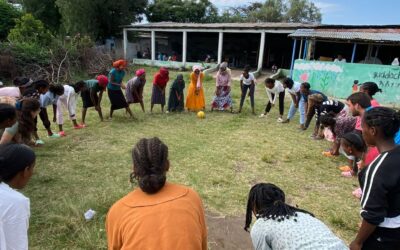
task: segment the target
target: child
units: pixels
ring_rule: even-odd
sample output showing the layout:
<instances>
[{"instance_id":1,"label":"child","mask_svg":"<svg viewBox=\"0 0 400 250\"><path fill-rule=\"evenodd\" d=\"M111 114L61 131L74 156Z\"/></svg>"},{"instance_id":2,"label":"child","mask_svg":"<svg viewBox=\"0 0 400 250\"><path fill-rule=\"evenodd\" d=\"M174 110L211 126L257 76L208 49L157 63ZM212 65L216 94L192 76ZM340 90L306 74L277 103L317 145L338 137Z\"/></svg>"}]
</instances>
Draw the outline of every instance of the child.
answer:
<instances>
[{"instance_id":1,"label":"child","mask_svg":"<svg viewBox=\"0 0 400 250\"><path fill-rule=\"evenodd\" d=\"M376 146L381 154L367 167L361 170L359 176L359 180L363 193L361 199L361 212L362 222L355 239L350 245L350 249L361 249L370 250L374 249L396 250L400 249L400 224L397 222L400 217L400 191L399 187L400 179L400 171L399 167L400 157L400 147L395 145L394 140L394 136L398 132L400 124L400 114L392 109L384 107L376 107L366 111L362 119L362 135L367 145Z\"/></svg>"},{"instance_id":2,"label":"child","mask_svg":"<svg viewBox=\"0 0 400 250\"><path fill-rule=\"evenodd\" d=\"M253 213L257 219L253 225L250 233L254 248L258 250L291 249L314 249L335 250L348 249L343 241L336 237L327 226L312 214L304 210L292 206L285 203L285 193L278 187L273 184L265 183L260 183L253 186L250 191L248 197L245 226L244 229L248 231L252 221Z\"/></svg>"},{"instance_id":3,"label":"child","mask_svg":"<svg viewBox=\"0 0 400 250\"><path fill-rule=\"evenodd\" d=\"M95 107L96 112L97 111L101 121L103 121L103 116L101 106L101 104L103 93L106 89L108 82L108 78L104 75L100 75L93 79L84 81L85 87L81 92L81 96L83 105L82 112L82 126L85 127L86 125L85 121L87 110L87 109L91 107Z\"/></svg>"},{"instance_id":4,"label":"child","mask_svg":"<svg viewBox=\"0 0 400 250\"><path fill-rule=\"evenodd\" d=\"M17 119L15 105L13 105L5 103L1 103L1 97L0 99L0 140L1 138L1 137L4 132L5 128L11 127L16 123Z\"/></svg>"},{"instance_id":5,"label":"child","mask_svg":"<svg viewBox=\"0 0 400 250\"><path fill-rule=\"evenodd\" d=\"M259 116L262 117L266 117L269 112L272 106L274 106L277 98L279 95L279 117L277 121L279 122L283 122L284 102L285 94L285 90L281 82L277 81L276 80L271 78L267 78L265 81L265 86L266 92L268 96L269 101L268 102L264 113Z\"/></svg>"},{"instance_id":6,"label":"child","mask_svg":"<svg viewBox=\"0 0 400 250\"><path fill-rule=\"evenodd\" d=\"M18 105L17 118L17 122L15 123L11 127L7 127L1 137L0 144L6 144L12 141L19 143L24 143L28 145L38 145L38 143L32 141L32 136L35 130L35 119L40 111L40 105L39 101L33 98L28 98L21 101Z\"/></svg>"},{"instance_id":7,"label":"child","mask_svg":"<svg viewBox=\"0 0 400 250\"><path fill-rule=\"evenodd\" d=\"M127 100L128 104L135 103L140 103L143 113L145 112L144 104L143 99L143 92L146 81L146 73L144 69L140 69L136 71L136 77L133 78L127 82L126 95Z\"/></svg>"},{"instance_id":8,"label":"child","mask_svg":"<svg viewBox=\"0 0 400 250\"><path fill-rule=\"evenodd\" d=\"M231 89L231 85L232 81L231 74L227 69L227 64L228 63L224 62L220 65L216 78L216 86L215 95L213 99L213 101L211 105L211 112L215 109L222 111L228 109L233 110L231 94L230 95Z\"/></svg>"},{"instance_id":9,"label":"child","mask_svg":"<svg viewBox=\"0 0 400 250\"><path fill-rule=\"evenodd\" d=\"M382 91L378 86L376 83L372 82L364 82L360 87L360 92L366 93L370 98L371 100L371 106L374 107L380 106L380 105L377 101L377 100L373 98L376 93L382 92Z\"/></svg>"},{"instance_id":10,"label":"child","mask_svg":"<svg viewBox=\"0 0 400 250\"><path fill-rule=\"evenodd\" d=\"M25 145L15 144L9 144L5 145L0 145L0 221L0 249L28 249L28 232L30 212L30 200L17 190L24 188L32 176L36 157L34 151Z\"/></svg>"},{"instance_id":11,"label":"child","mask_svg":"<svg viewBox=\"0 0 400 250\"><path fill-rule=\"evenodd\" d=\"M168 103L168 110L169 112L176 111L183 111L184 109L184 93L183 93L185 86L185 82L182 74L178 74L176 79L172 85L170 89L170 93Z\"/></svg>"},{"instance_id":12,"label":"child","mask_svg":"<svg viewBox=\"0 0 400 250\"><path fill-rule=\"evenodd\" d=\"M79 94L85 87L85 83L81 81L73 85L64 85L64 94L59 97L57 101L57 104L56 121L59 127L59 135L62 136L66 136L65 132L63 130L63 122L64 124L63 116L63 112L64 108L68 108L69 117L72 121L74 129L80 129L84 127L84 126L78 124L76 120L76 110L77 98Z\"/></svg>"},{"instance_id":13,"label":"child","mask_svg":"<svg viewBox=\"0 0 400 250\"><path fill-rule=\"evenodd\" d=\"M254 75L250 72L250 66L246 66L241 76L240 77L241 97L239 111L237 112L241 113L244 101L246 97L247 92L249 89L250 103L251 101L252 114L255 115L255 105L254 101L255 83L255 79Z\"/></svg>"},{"instance_id":14,"label":"child","mask_svg":"<svg viewBox=\"0 0 400 250\"><path fill-rule=\"evenodd\" d=\"M359 82L358 80L354 80L352 87L352 93L355 93L359 91L358 89L359 85L358 86Z\"/></svg>"},{"instance_id":15,"label":"child","mask_svg":"<svg viewBox=\"0 0 400 250\"><path fill-rule=\"evenodd\" d=\"M61 136L58 134L56 134L52 132L51 128L51 124L49 120L47 110L47 106L52 105L53 107L53 120L55 123L56 119L57 101L60 96L64 94L64 87L61 85L55 85L51 84L47 93L43 94L40 95L40 101L41 109L39 115L48 133L48 137L53 138L58 138Z\"/></svg>"},{"instance_id":16,"label":"child","mask_svg":"<svg viewBox=\"0 0 400 250\"><path fill-rule=\"evenodd\" d=\"M283 87L288 89L288 92L291 96L292 101L290 106L288 114L287 119L282 122L283 123L289 123L290 121L294 116L296 112L299 107L300 101L300 88L301 84L299 82L295 82L290 78L285 78L282 83L283 83Z\"/></svg>"},{"instance_id":17,"label":"child","mask_svg":"<svg viewBox=\"0 0 400 250\"><path fill-rule=\"evenodd\" d=\"M367 151L368 148L365 143L362 137L363 136L358 133L354 132L350 132L343 135L340 141L340 150L343 150L344 154L349 156L353 156L354 158L352 169L350 171L342 172L342 176L347 177L356 176L358 172L359 169L361 169L369 164L371 162L365 162L365 155Z\"/></svg>"},{"instance_id":18,"label":"child","mask_svg":"<svg viewBox=\"0 0 400 250\"><path fill-rule=\"evenodd\" d=\"M311 90L311 85L307 82L303 82L300 87L300 92L301 98L300 103L304 104L300 106L300 129L305 130L307 129L313 117L315 112L314 113L315 108L313 104L308 102L308 96L318 94L323 97L322 98L322 102L324 102L328 100L327 95L326 97L323 93L316 90Z\"/></svg>"}]
</instances>

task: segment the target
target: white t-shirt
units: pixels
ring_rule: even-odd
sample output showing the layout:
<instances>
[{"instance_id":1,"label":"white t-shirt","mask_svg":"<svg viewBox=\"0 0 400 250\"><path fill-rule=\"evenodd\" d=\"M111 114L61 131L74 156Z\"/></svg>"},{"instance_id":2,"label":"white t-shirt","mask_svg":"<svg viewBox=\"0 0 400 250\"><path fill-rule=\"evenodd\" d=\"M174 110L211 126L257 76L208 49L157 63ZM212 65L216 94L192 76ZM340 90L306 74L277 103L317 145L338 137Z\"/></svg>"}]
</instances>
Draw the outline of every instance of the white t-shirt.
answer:
<instances>
[{"instance_id":1,"label":"white t-shirt","mask_svg":"<svg viewBox=\"0 0 400 250\"><path fill-rule=\"evenodd\" d=\"M244 85L251 85L254 80L255 83L255 78L253 74L251 73L249 73L249 77L246 79L243 75L243 73L240 77L240 81L242 81Z\"/></svg>"},{"instance_id":2,"label":"white t-shirt","mask_svg":"<svg viewBox=\"0 0 400 250\"><path fill-rule=\"evenodd\" d=\"M28 232L30 212L30 203L29 199L19 192L9 187L6 183L2 182L0 185L0 250L7 250L11 249L22 250L28 249Z\"/></svg>"},{"instance_id":3,"label":"white t-shirt","mask_svg":"<svg viewBox=\"0 0 400 250\"><path fill-rule=\"evenodd\" d=\"M334 62L345 63L346 63L346 59L344 58L343 57L340 61L337 57L335 60L334 58Z\"/></svg>"},{"instance_id":4,"label":"white t-shirt","mask_svg":"<svg viewBox=\"0 0 400 250\"><path fill-rule=\"evenodd\" d=\"M294 84L291 89L288 89L288 92L291 94L296 95L300 90L301 83L297 82L294 82Z\"/></svg>"},{"instance_id":5,"label":"white t-shirt","mask_svg":"<svg viewBox=\"0 0 400 250\"><path fill-rule=\"evenodd\" d=\"M275 101L280 92L284 92L285 90L281 82L279 81L275 81L274 87L271 89L267 88L267 87L265 88L270 102L273 104L275 104ZM274 94L274 98L273 99L271 94Z\"/></svg>"}]
</instances>

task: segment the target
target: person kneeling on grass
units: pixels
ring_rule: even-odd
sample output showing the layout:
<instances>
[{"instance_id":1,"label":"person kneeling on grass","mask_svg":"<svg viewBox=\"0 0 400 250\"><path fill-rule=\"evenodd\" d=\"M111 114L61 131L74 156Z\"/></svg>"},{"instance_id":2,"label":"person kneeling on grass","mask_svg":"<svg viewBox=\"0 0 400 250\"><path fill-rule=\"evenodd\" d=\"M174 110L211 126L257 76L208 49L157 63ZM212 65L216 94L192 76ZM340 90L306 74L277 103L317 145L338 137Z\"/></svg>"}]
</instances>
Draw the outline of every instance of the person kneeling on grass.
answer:
<instances>
[{"instance_id":1,"label":"person kneeling on grass","mask_svg":"<svg viewBox=\"0 0 400 250\"><path fill-rule=\"evenodd\" d=\"M35 130L35 123L34 121L40 111L40 104L38 100L32 98L28 98L18 103L17 112L17 122L10 127L5 128L4 132L1 137L0 144L6 144L12 142L19 143L23 143L29 145L39 145L33 141L32 142L32 137Z\"/></svg>"},{"instance_id":2,"label":"person kneeling on grass","mask_svg":"<svg viewBox=\"0 0 400 250\"><path fill-rule=\"evenodd\" d=\"M51 84L48 91L44 94L40 94L40 111L39 115L48 134L48 137L53 138L58 138L61 136L58 134L56 134L52 132L51 128L51 124L49 120L47 110L47 106L53 105L53 121L57 120L56 119L57 102L58 98L64 94L64 88L63 86L59 84L55 85Z\"/></svg>"},{"instance_id":3,"label":"person kneeling on grass","mask_svg":"<svg viewBox=\"0 0 400 250\"><path fill-rule=\"evenodd\" d=\"M166 175L170 167L168 156L168 148L159 138L141 139L132 150L133 170L131 174L131 182L137 182L139 187L115 203L108 212L106 219L106 229L109 249L158 249L207 250L207 230L202 202L198 194L193 190L184 186L166 182Z\"/></svg>"},{"instance_id":4,"label":"person kneeling on grass","mask_svg":"<svg viewBox=\"0 0 400 250\"><path fill-rule=\"evenodd\" d=\"M283 122L284 105L285 91L285 90L281 82L277 81L276 80L271 78L267 78L265 81L265 87L267 95L269 100L265 109L264 113L260 115L260 118L265 117L266 117L270 110L275 104L276 100L279 95L279 114L280 114L278 119L277 122Z\"/></svg>"},{"instance_id":5,"label":"person kneeling on grass","mask_svg":"<svg viewBox=\"0 0 400 250\"><path fill-rule=\"evenodd\" d=\"M381 154L367 167L361 170L359 174L359 180L363 193L361 199L361 212L362 222L355 239L350 245L350 250L375 250L379 249L392 250L396 250L400 249L400 191L399 187L400 179L400 170L399 166L400 158L400 147L395 145L394 138L399 129L400 123L400 113L392 109L384 107L375 107L365 112L362 119L362 135L367 145L376 146Z\"/></svg>"},{"instance_id":6,"label":"person kneeling on grass","mask_svg":"<svg viewBox=\"0 0 400 250\"><path fill-rule=\"evenodd\" d=\"M251 229L250 233L253 244L255 250L299 249L313 249L336 250L348 249L342 240L335 236L327 226L312 214L304 210L289 205L285 203L285 193L278 187L273 184L267 183L260 183L253 186L250 191L248 197L245 226L244 229L248 231L252 221L253 213L257 219Z\"/></svg>"},{"instance_id":7,"label":"person kneeling on grass","mask_svg":"<svg viewBox=\"0 0 400 250\"><path fill-rule=\"evenodd\" d=\"M77 98L81 90L85 88L85 84L82 81L72 85L64 85L64 94L59 97L57 101L56 121L59 127L59 135L62 136L66 136L65 132L63 130L63 125L64 121L63 116L64 109L66 108L68 109L69 117L72 121L74 129L79 129L83 128L83 126L78 124L76 120L76 110Z\"/></svg>"},{"instance_id":8,"label":"person kneeling on grass","mask_svg":"<svg viewBox=\"0 0 400 250\"><path fill-rule=\"evenodd\" d=\"M101 121L103 121L103 116L101 106L101 104L103 93L106 89L108 82L108 78L104 75L99 75L94 79L83 81L84 85L85 83L85 88L81 91L81 95L83 107L82 110L82 124L84 128L86 125L86 117L87 109L91 107L95 107L96 112L97 111Z\"/></svg>"},{"instance_id":9,"label":"person kneeling on grass","mask_svg":"<svg viewBox=\"0 0 400 250\"><path fill-rule=\"evenodd\" d=\"M30 200L17 190L24 188L32 176L36 157L34 151L26 145L16 144L8 144L4 145L0 145L0 249L28 249L28 232L30 212Z\"/></svg>"}]
</instances>

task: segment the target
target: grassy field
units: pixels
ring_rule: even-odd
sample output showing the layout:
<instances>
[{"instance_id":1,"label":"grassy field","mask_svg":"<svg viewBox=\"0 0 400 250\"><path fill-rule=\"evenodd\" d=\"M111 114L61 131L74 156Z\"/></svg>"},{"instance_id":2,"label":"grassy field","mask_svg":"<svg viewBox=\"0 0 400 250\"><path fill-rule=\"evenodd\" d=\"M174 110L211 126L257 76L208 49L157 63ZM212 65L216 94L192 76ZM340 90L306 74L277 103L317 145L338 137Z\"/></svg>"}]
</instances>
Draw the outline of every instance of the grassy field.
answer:
<instances>
[{"instance_id":1,"label":"grassy field","mask_svg":"<svg viewBox=\"0 0 400 250\"><path fill-rule=\"evenodd\" d=\"M357 183L356 179L347 179L340 177L337 167L346 162L341 158L330 159L322 157L321 152L330 146L326 141L314 141L309 138L311 131L301 132L297 131L298 117L290 125L276 123L278 107L273 108L269 119L261 119L251 114L249 101L247 98L242 114L207 112L204 120L197 119L195 113L161 114L159 105L155 107L153 114L141 112L139 105L132 107L137 120L128 119L122 110L116 111L112 122L99 122L97 114L93 109L88 112L87 128L76 132L68 121L65 125L67 137L59 139L47 139L43 130L40 131L46 143L43 147L35 149L38 157L34 176L23 192L31 199L30 240L30 249L106 249L106 237L104 227L106 213L114 202L132 190L132 186L128 181L132 163L130 152L133 146L140 138L158 136L169 146L171 167L168 177L169 181L190 186L199 192L208 211L223 215L244 216L249 187L258 182L269 182L277 184L285 191L290 202L312 212L323 221L340 237L348 242L354 237L357 230L359 203L351 194ZM256 109L258 114L263 112L267 98L263 86L259 84L256 91ZM155 69L147 68L148 80L144 92L146 108L149 112L152 79ZM209 109L215 85L213 80L208 77L205 86L207 110ZM239 100L239 83L235 81L233 88L234 105L237 111ZM90 208L98 212L92 221L86 222L82 214ZM102 103L104 111L108 114L109 101L106 95ZM178 72L170 72L172 80ZM289 99L287 97L287 112Z\"/></svg>"}]
</instances>

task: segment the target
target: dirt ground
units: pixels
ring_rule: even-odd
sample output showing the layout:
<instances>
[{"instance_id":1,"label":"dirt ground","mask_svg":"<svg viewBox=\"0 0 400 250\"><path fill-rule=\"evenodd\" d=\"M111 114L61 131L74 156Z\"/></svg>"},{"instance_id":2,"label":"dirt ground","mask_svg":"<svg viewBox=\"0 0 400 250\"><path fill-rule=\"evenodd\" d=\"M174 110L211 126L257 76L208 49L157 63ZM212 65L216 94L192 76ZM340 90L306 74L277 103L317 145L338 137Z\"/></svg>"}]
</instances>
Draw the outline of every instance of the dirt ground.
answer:
<instances>
[{"instance_id":1,"label":"dirt ground","mask_svg":"<svg viewBox=\"0 0 400 250\"><path fill-rule=\"evenodd\" d=\"M235 217L229 217L221 216L207 212L206 217L208 229L208 235L209 249L214 250L224 249L228 250L249 250L253 249L250 237L250 234L243 230L244 224L245 216Z\"/></svg>"}]
</instances>

